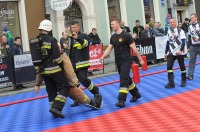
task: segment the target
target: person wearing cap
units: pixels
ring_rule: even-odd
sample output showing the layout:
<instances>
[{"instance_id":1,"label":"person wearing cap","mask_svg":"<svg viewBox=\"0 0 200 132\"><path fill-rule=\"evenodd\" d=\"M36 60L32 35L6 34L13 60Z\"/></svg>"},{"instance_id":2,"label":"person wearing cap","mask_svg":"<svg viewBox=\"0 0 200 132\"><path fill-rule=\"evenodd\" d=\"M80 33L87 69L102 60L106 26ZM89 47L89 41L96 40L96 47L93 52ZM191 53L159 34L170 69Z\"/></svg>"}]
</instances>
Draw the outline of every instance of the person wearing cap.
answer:
<instances>
[{"instance_id":1,"label":"person wearing cap","mask_svg":"<svg viewBox=\"0 0 200 132\"><path fill-rule=\"evenodd\" d=\"M10 47L13 41L13 37L11 33L8 29L9 28L4 27L3 29L2 27L2 33L5 37L6 36L8 43L8 44Z\"/></svg>"},{"instance_id":2,"label":"person wearing cap","mask_svg":"<svg viewBox=\"0 0 200 132\"><path fill-rule=\"evenodd\" d=\"M167 14L167 18L165 20L166 25L169 25L169 19L171 18L171 14Z\"/></svg>"}]
</instances>

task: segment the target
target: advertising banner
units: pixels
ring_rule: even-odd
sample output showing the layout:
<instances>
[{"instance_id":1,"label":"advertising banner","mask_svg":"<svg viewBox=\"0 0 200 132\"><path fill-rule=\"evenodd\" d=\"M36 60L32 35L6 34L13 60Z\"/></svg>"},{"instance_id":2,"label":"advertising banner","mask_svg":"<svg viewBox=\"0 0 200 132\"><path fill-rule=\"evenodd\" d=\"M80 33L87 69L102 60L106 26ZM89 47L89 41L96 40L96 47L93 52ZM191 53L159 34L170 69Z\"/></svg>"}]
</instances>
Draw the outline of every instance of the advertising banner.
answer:
<instances>
[{"instance_id":1,"label":"advertising banner","mask_svg":"<svg viewBox=\"0 0 200 132\"><path fill-rule=\"evenodd\" d=\"M147 61L154 60L156 60L156 52L155 43L155 39L153 38L150 38L146 39L138 39L135 41L136 45L136 47L140 53L140 55L145 55L147 57ZM138 60L136 56L134 55L132 51L131 50L131 54L133 55L133 60L137 62L138 62Z\"/></svg>"},{"instance_id":2,"label":"advertising banner","mask_svg":"<svg viewBox=\"0 0 200 132\"><path fill-rule=\"evenodd\" d=\"M14 62L15 74L16 84L24 83L29 82L31 82L35 80L36 72L33 65L32 61L31 54L21 54L23 55L18 55L14 56Z\"/></svg>"},{"instance_id":3,"label":"advertising banner","mask_svg":"<svg viewBox=\"0 0 200 132\"><path fill-rule=\"evenodd\" d=\"M12 86L14 85L13 71L13 67L12 58L8 57L2 58L4 57L0 58L0 88Z\"/></svg>"},{"instance_id":4,"label":"advertising banner","mask_svg":"<svg viewBox=\"0 0 200 132\"><path fill-rule=\"evenodd\" d=\"M99 60L103 54L103 44L100 44L96 45L91 45L89 48L90 61L89 59L90 63L90 66L88 70L90 71L99 70L103 70L103 62L99 62Z\"/></svg>"},{"instance_id":5,"label":"advertising banner","mask_svg":"<svg viewBox=\"0 0 200 132\"><path fill-rule=\"evenodd\" d=\"M156 55L157 59L161 59L164 58L166 45L167 41L167 36L162 36L164 37L155 37L156 51Z\"/></svg>"}]
</instances>

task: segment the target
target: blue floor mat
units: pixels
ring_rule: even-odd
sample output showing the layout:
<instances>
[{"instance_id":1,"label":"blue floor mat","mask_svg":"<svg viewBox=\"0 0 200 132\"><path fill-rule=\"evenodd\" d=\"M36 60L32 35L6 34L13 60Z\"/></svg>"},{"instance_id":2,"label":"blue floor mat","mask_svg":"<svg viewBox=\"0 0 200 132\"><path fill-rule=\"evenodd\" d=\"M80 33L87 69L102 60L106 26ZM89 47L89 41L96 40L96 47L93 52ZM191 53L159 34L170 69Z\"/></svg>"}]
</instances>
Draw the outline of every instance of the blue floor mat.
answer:
<instances>
[{"instance_id":1,"label":"blue floor mat","mask_svg":"<svg viewBox=\"0 0 200 132\"><path fill-rule=\"evenodd\" d=\"M48 111L49 107L48 99L46 98L27 102L13 105L4 107L0 107L0 118L1 116L0 125L0 131L3 132L36 132L58 127L61 126L74 123L76 122L85 120L116 111L121 109L115 106L115 104L117 101L118 92L119 88L119 83L109 84L111 85L100 86L100 92L103 96L104 104L102 110L92 110L84 106L80 106L72 108L69 106L73 101L69 98L63 110L63 114L67 117L64 119L54 119ZM124 109L142 104L170 96L195 89L200 88L200 83L198 78L200 77L200 65L196 65L195 76L193 80L187 82L188 85L185 87L180 87L181 79L180 71L178 70L174 71L176 88L172 89L165 89L164 86L167 82L167 73L162 73L144 77L141 78L141 83L136 85L139 89L142 96L143 97L134 103L130 103L131 95L129 94L127 98L126 105ZM25 92L27 93L18 94L0 98L1 103L35 97L36 96L34 92ZM108 81L119 80L118 75L113 75L109 76L95 79L92 81L96 84L104 83ZM39 95L44 95L46 94L45 90L41 90ZM87 90L84 92L91 97L94 96ZM156 71L160 70L159 66L154 68L152 71ZM164 68L161 70L165 69L166 65L160 67Z\"/></svg>"}]
</instances>

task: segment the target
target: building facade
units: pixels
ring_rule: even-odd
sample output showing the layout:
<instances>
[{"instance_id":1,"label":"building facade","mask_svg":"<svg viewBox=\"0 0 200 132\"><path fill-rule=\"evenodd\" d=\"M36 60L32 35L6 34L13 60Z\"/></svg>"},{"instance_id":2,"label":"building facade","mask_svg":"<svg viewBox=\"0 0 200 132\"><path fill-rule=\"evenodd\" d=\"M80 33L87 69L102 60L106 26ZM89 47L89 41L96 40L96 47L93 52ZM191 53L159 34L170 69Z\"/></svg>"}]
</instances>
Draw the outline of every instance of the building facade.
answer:
<instances>
[{"instance_id":1,"label":"building facade","mask_svg":"<svg viewBox=\"0 0 200 132\"><path fill-rule=\"evenodd\" d=\"M200 3L199 2L195 4L195 0L176 0L177 1L173 0L168 0L168 4L169 10L171 13L173 17L174 17L179 21L177 22L181 22L183 23L185 18L190 18L190 16L192 13L196 13L196 7L197 5L200 6ZM199 0L196 0L197 1Z\"/></svg>"},{"instance_id":2,"label":"building facade","mask_svg":"<svg viewBox=\"0 0 200 132\"><path fill-rule=\"evenodd\" d=\"M2 27L7 27L10 31L14 37L20 36L22 38L23 48L24 51L29 51L29 39L35 37L37 34L38 36L38 30L37 30L39 22L44 19L45 19L45 4L44 0L33 0L35 1L29 0L2 0L4 1L0 1L0 29L4 28ZM0 32L0 36L2 35Z\"/></svg>"},{"instance_id":3,"label":"building facade","mask_svg":"<svg viewBox=\"0 0 200 132\"><path fill-rule=\"evenodd\" d=\"M166 15L168 12L167 2L168 1L164 0L162 2L159 0L73 0L73 3L71 7L63 11L53 11L50 7L48 1L46 4L50 14L52 22L54 23L54 34L57 35L57 39L61 37L61 32L65 29L69 31L69 28L70 22L75 20L80 22L82 26L82 28L81 28L83 32L90 33L92 28L97 28L99 36L100 36L104 44L106 45L109 43L110 33L111 35L110 23L110 19L114 18L118 18L124 20L126 24L126 25L130 27L131 31L135 25L135 20L140 20L142 26L143 25L149 21L150 17L152 17L157 21L161 22L162 25L164 25Z\"/></svg>"},{"instance_id":4,"label":"building facade","mask_svg":"<svg viewBox=\"0 0 200 132\"><path fill-rule=\"evenodd\" d=\"M41 21L46 18L51 20L53 24L53 34L58 40L61 36L64 30L70 31L70 25L72 21L79 21L81 25L81 31L86 33L90 33L93 28L97 28L98 33L104 45L105 46L109 44L110 34L111 36L110 20L113 18L118 18L124 20L126 25L130 27L131 31L135 25L135 20L140 20L141 25L143 26L148 22L151 17L155 19L155 21L161 22L162 27L166 26L165 25L165 19L167 14L169 13L183 23L185 17L189 17L190 13L196 12L196 7L200 6L198 1L195 6L195 0L191 0L188 4L182 5L178 4L181 0L73 0L73 4L69 8L62 11L56 11L51 8L49 4L50 0L11 0L5 0L0 2L0 16L1 28L7 25L13 34L13 36L21 36L22 38L24 51L29 51L29 45L28 40L39 34L37 29L40 22Z\"/></svg>"},{"instance_id":5,"label":"building facade","mask_svg":"<svg viewBox=\"0 0 200 132\"><path fill-rule=\"evenodd\" d=\"M109 44L110 34L111 36L110 20L113 18L117 18L121 19L125 21L126 25L130 27L131 31L135 25L135 20L140 20L141 24L141 25L145 26L144 25L149 22L150 17L152 17L157 21L161 22L162 25L165 25L165 18L168 11L167 1L165 0L110 0L73 0L73 4L67 9L63 11L55 11L50 8L49 3L50 2L46 1L46 9L49 12L51 21L52 21L54 26L53 29L53 33L56 38L60 38L61 37L61 33L65 30L70 31L69 27L71 22L75 20L80 22L81 26L81 30L86 33L90 33L92 29L93 28L97 28L98 32L99 35L104 45L105 46ZM113 52L110 59L113 60Z\"/></svg>"},{"instance_id":6,"label":"building facade","mask_svg":"<svg viewBox=\"0 0 200 132\"><path fill-rule=\"evenodd\" d=\"M24 43L28 43L28 37L26 35L24 36L21 34L27 34L27 24L26 17L23 16L26 16L25 9L25 1L23 0L11 0L13 1L7 0L3 0L5 1L0 1L0 28L2 29L4 27L8 28L8 30L10 30L14 37L17 36L22 36L22 39Z\"/></svg>"},{"instance_id":7,"label":"building facade","mask_svg":"<svg viewBox=\"0 0 200 132\"><path fill-rule=\"evenodd\" d=\"M194 0L194 1L196 12L198 16L198 17L200 21L200 7L199 9L200 5L200 0Z\"/></svg>"}]
</instances>

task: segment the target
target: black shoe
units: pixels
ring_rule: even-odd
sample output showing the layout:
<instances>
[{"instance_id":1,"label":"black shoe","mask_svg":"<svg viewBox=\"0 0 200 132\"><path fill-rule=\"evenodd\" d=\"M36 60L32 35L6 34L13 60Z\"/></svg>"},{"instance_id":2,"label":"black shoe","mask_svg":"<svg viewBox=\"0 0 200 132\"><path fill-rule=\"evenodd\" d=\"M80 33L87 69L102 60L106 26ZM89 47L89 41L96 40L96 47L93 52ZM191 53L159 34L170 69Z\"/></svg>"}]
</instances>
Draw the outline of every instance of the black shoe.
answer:
<instances>
[{"instance_id":1,"label":"black shoe","mask_svg":"<svg viewBox=\"0 0 200 132\"><path fill-rule=\"evenodd\" d=\"M187 85L186 82L182 82L180 86L183 87L185 87Z\"/></svg>"},{"instance_id":2,"label":"black shoe","mask_svg":"<svg viewBox=\"0 0 200 132\"><path fill-rule=\"evenodd\" d=\"M165 88L170 89L171 88L175 88L175 84L173 83L169 83L165 85Z\"/></svg>"},{"instance_id":3,"label":"black shoe","mask_svg":"<svg viewBox=\"0 0 200 132\"><path fill-rule=\"evenodd\" d=\"M121 108L125 107L125 105L124 101L120 101L116 103L116 106Z\"/></svg>"},{"instance_id":4,"label":"black shoe","mask_svg":"<svg viewBox=\"0 0 200 132\"><path fill-rule=\"evenodd\" d=\"M93 106L97 108L98 109L100 109L101 108L103 103L102 99L102 95L100 94L95 94L94 97L93 102Z\"/></svg>"},{"instance_id":5,"label":"black shoe","mask_svg":"<svg viewBox=\"0 0 200 132\"><path fill-rule=\"evenodd\" d=\"M193 80L193 77L189 76L187 76L186 79L191 80Z\"/></svg>"},{"instance_id":6,"label":"black shoe","mask_svg":"<svg viewBox=\"0 0 200 132\"><path fill-rule=\"evenodd\" d=\"M55 114L52 114L53 119L54 118L58 118L59 116Z\"/></svg>"},{"instance_id":7,"label":"black shoe","mask_svg":"<svg viewBox=\"0 0 200 132\"><path fill-rule=\"evenodd\" d=\"M179 86L184 87L187 85L186 80L186 78L183 78L185 79L181 81L181 85Z\"/></svg>"},{"instance_id":8,"label":"black shoe","mask_svg":"<svg viewBox=\"0 0 200 132\"><path fill-rule=\"evenodd\" d=\"M132 97L133 98L129 101L132 102L136 102L140 97L141 99L141 96L139 92L136 96Z\"/></svg>"},{"instance_id":9,"label":"black shoe","mask_svg":"<svg viewBox=\"0 0 200 132\"><path fill-rule=\"evenodd\" d=\"M60 110L59 110L55 108L50 108L49 112L51 112L54 118L60 117L63 118L65 117Z\"/></svg>"},{"instance_id":10,"label":"black shoe","mask_svg":"<svg viewBox=\"0 0 200 132\"><path fill-rule=\"evenodd\" d=\"M69 105L72 107L78 106L79 104L77 100L75 100L73 104Z\"/></svg>"}]
</instances>

